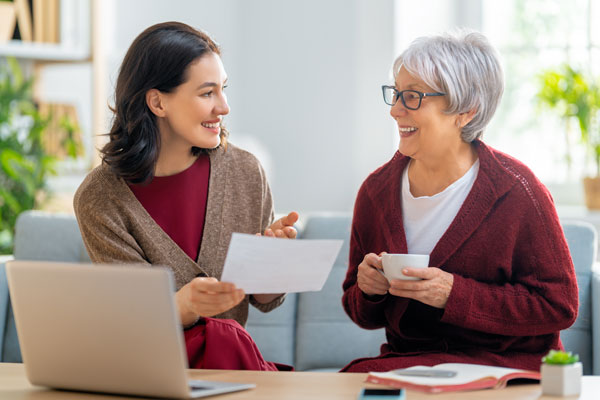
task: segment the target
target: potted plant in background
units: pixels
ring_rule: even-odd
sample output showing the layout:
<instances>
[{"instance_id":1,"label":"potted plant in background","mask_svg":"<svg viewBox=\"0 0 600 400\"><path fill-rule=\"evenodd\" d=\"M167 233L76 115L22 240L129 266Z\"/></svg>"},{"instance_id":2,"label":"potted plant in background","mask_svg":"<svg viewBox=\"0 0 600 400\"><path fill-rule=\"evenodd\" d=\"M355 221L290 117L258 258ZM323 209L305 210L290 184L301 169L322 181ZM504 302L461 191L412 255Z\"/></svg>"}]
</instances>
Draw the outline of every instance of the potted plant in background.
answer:
<instances>
[{"instance_id":1,"label":"potted plant in background","mask_svg":"<svg viewBox=\"0 0 600 400\"><path fill-rule=\"evenodd\" d=\"M581 390L582 370L582 365L579 361L578 355L574 355L570 352L552 350L542 359L541 374L542 393L545 395L560 396L570 396L579 394Z\"/></svg>"},{"instance_id":2,"label":"potted plant in background","mask_svg":"<svg viewBox=\"0 0 600 400\"><path fill-rule=\"evenodd\" d=\"M542 107L554 111L568 124L570 120L576 120L580 133L580 141L593 161L595 176L587 176L583 178L586 206L590 209L600 209L600 130L598 124L598 114L600 110L600 85L582 72L566 64L558 68L547 70L540 75L540 83L537 95L538 104ZM569 162L570 154L566 154Z\"/></svg>"},{"instance_id":3,"label":"potted plant in background","mask_svg":"<svg viewBox=\"0 0 600 400\"><path fill-rule=\"evenodd\" d=\"M0 64L0 255L12 253L14 230L17 217L21 212L37 207L47 189L47 177L55 172L55 157L48 155L43 145L42 136L52 116L43 117L37 109L32 97L32 80L24 78L18 62L13 58L6 58L6 64ZM76 145L68 141L74 136L70 134L64 144L69 151L69 156L73 157L77 155L77 151L73 149ZM75 128L65 120L63 129L71 130Z\"/></svg>"}]
</instances>

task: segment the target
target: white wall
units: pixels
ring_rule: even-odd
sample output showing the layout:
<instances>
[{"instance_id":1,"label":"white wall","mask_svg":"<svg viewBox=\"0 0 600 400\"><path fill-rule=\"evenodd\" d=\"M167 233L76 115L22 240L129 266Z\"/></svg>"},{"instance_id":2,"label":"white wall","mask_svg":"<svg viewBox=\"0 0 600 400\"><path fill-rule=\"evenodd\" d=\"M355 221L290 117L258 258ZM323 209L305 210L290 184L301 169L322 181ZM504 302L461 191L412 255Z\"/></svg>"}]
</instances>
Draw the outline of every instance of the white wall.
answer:
<instances>
[{"instance_id":1,"label":"white wall","mask_svg":"<svg viewBox=\"0 0 600 400\"><path fill-rule=\"evenodd\" d=\"M277 213L295 209L301 211L350 211L360 184L371 171L389 159L395 150L395 133L388 109L381 100L380 85L388 82L390 67L394 57L393 0L220 0L168 0L109 0L106 8L115 16L105 31L111 87L106 91L112 95L119 65L130 43L145 28L157 22L177 20L208 31L222 46L224 63L230 80L228 93L232 113L227 118L231 141L252 149L265 165L274 195Z\"/></svg>"}]
</instances>

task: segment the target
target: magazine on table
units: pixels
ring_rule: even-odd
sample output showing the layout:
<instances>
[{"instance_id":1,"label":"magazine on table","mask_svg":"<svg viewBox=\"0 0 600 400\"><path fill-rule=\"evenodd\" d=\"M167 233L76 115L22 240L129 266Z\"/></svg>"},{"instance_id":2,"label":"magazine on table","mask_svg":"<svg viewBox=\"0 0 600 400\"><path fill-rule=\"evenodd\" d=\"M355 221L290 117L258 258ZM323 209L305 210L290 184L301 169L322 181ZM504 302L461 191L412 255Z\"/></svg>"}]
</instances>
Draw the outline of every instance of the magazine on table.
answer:
<instances>
[{"instance_id":1,"label":"magazine on table","mask_svg":"<svg viewBox=\"0 0 600 400\"><path fill-rule=\"evenodd\" d=\"M508 381L515 379L523 379L540 380L540 373L536 371L462 363L444 363L432 367L418 366L386 372L372 372L368 374L367 382L432 393L492 388L496 389L505 387Z\"/></svg>"}]
</instances>

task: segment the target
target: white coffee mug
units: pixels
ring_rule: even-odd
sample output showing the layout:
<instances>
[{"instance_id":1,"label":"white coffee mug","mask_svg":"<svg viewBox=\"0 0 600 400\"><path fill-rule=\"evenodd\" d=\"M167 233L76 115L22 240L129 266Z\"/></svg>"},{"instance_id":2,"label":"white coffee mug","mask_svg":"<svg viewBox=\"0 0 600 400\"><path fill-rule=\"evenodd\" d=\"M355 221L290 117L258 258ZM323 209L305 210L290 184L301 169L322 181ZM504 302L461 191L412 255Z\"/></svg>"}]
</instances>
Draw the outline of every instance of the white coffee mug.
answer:
<instances>
[{"instance_id":1,"label":"white coffee mug","mask_svg":"<svg viewBox=\"0 0 600 400\"><path fill-rule=\"evenodd\" d=\"M408 267L415 268L427 268L429 265L429 255L417 254L383 254L382 256L383 272L385 277L390 281L394 279L411 280L420 280L420 278L406 276L402 272L403 269Z\"/></svg>"}]
</instances>

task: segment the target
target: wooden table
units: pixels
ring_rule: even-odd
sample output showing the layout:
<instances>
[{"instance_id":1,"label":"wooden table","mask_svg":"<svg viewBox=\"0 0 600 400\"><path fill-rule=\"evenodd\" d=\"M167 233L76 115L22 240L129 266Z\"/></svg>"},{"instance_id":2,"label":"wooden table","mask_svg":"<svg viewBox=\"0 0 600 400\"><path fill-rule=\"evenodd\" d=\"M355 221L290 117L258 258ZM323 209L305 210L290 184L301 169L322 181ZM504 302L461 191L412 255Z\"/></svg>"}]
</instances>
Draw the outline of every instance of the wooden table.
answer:
<instances>
[{"instance_id":1,"label":"wooden table","mask_svg":"<svg viewBox=\"0 0 600 400\"><path fill-rule=\"evenodd\" d=\"M254 400L298 400L302 399L355 400L362 387L383 387L365 383L366 374L307 372L272 372L205 370L189 370L189 376L193 379L255 383L257 388L240 392L216 396L210 398L217 400L245 399ZM57 391L33 386L26 380L23 364L0 363L0 400L6 400L68 400L73 399L106 400L133 399L128 397L91 394L76 392ZM479 399L542 400L556 400L556 397L542 397L540 385L535 384L513 385L504 389L438 394L428 394L411 391L407 391L407 400L472 400ZM582 394L580 400L596 400L600 398L600 376L584 377ZM577 399L576 395L566 399Z\"/></svg>"}]
</instances>

